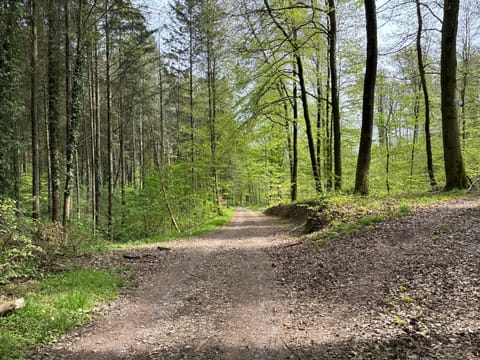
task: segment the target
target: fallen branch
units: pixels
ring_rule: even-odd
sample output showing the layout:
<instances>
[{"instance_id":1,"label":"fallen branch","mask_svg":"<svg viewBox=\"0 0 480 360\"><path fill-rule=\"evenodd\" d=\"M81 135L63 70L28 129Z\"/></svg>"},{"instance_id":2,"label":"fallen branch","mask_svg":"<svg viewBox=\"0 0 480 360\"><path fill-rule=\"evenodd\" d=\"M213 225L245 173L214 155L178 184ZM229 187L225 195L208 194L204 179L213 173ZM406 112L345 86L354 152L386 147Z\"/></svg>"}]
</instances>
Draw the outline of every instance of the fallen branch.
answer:
<instances>
[{"instance_id":1,"label":"fallen branch","mask_svg":"<svg viewBox=\"0 0 480 360\"><path fill-rule=\"evenodd\" d=\"M303 244L303 242L296 242L294 243L288 244L282 247L284 249L292 247Z\"/></svg>"},{"instance_id":2,"label":"fallen branch","mask_svg":"<svg viewBox=\"0 0 480 360\"><path fill-rule=\"evenodd\" d=\"M289 234L293 233L306 226L307 222L303 222L303 223L297 226L292 229L291 229L286 233Z\"/></svg>"},{"instance_id":3,"label":"fallen branch","mask_svg":"<svg viewBox=\"0 0 480 360\"><path fill-rule=\"evenodd\" d=\"M3 316L17 309L19 309L25 307L25 303L24 298L20 298L15 300L3 303L0 304L0 316Z\"/></svg>"}]
</instances>

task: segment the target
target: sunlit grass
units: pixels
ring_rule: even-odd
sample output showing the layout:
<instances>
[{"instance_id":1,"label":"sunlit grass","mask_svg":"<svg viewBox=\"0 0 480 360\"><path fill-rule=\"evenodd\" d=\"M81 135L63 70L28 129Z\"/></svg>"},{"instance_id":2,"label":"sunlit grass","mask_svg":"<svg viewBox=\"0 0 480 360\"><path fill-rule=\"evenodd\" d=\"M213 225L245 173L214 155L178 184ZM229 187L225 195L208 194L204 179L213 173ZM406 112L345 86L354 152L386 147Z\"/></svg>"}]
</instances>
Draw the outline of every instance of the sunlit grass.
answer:
<instances>
[{"instance_id":1,"label":"sunlit grass","mask_svg":"<svg viewBox=\"0 0 480 360\"><path fill-rule=\"evenodd\" d=\"M40 345L48 343L55 340L64 333L89 321L97 306L103 302L113 299L124 282L121 276L113 271L81 270L74 270L62 274L50 276L45 279L32 284L25 284L15 290L15 296L24 296L26 304L25 308L16 311L9 316L0 318L0 359L23 359L33 350Z\"/></svg>"},{"instance_id":2,"label":"sunlit grass","mask_svg":"<svg viewBox=\"0 0 480 360\"><path fill-rule=\"evenodd\" d=\"M308 238L323 245L326 241L342 236L348 235L357 230L365 228L372 228L375 224L390 218L398 218L407 216L415 212L417 209L448 201L455 199L469 197L464 192L459 191L455 192L443 192L411 194L386 196L376 195L365 197L349 194L343 194L325 197L318 201L321 210L326 220L326 226Z\"/></svg>"},{"instance_id":3,"label":"sunlit grass","mask_svg":"<svg viewBox=\"0 0 480 360\"><path fill-rule=\"evenodd\" d=\"M203 235L203 234L217 230L229 223L235 212L233 209L227 208L221 208L221 214L207 221L194 230L177 233L162 234L162 235L130 241L122 243L114 243L109 246L110 249L122 249L136 247L140 247L149 244L162 242L166 242L179 239L184 239Z\"/></svg>"}]
</instances>

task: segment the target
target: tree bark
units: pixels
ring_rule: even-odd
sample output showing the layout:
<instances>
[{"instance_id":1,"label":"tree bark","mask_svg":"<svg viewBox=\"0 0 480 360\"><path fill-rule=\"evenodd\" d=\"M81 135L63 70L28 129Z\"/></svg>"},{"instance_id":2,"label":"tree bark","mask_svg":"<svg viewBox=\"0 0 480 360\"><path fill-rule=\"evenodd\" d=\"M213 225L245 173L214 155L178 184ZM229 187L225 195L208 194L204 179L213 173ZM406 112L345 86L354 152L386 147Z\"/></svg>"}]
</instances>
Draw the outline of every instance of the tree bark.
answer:
<instances>
[{"instance_id":1,"label":"tree bark","mask_svg":"<svg viewBox=\"0 0 480 360\"><path fill-rule=\"evenodd\" d=\"M30 96L31 100L30 106L31 124L31 129L32 135L31 139L32 153L32 192L33 200L32 217L35 219L39 219L41 214L40 211L40 161L39 138L38 104L37 97L38 69L38 34L36 22L37 14L37 5L35 0L30 0L29 4L30 12L31 42L31 92Z\"/></svg>"},{"instance_id":2,"label":"tree bark","mask_svg":"<svg viewBox=\"0 0 480 360\"><path fill-rule=\"evenodd\" d=\"M431 145L430 118L430 105L429 94L427 85L425 68L423 60L423 52L421 39L423 28L423 19L422 17L420 0L416 0L418 27L416 39L416 43L417 59L424 100L425 121L424 125L426 145L427 165L427 169L430 181L431 188L436 188L437 184L434 173L432 149Z\"/></svg>"},{"instance_id":3,"label":"tree bark","mask_svg":"<svg viewBox=\"0 0 480 360\"><path fill-rule=\"evenodd\" d=\"M108 236L111 241L114 239L113 220L113 208L114 204L113 193L114 174L113 163L113 129L112 124L111 93L111 63L110 54L111 50L109 8L109 1L107 0L105 6L106 6L105 19L105 32L106 40L105 38L106 46L106 86L107 120L107 164L108 186L108 198L107 221Z\"/></svg>"},{"instance_id":4,"label":"tree bark","mask_svg":"<svg viewBox=\"0 0 480 360\"><path fill-rule=\"evenodd\" d=\"M51 218L54 223L60 221L60 168L59 145L58 143L59 135L61 99L60 82L59 76L61 69L60 62L61 58L60 43L58 38L59 30L58 21L59 23L59 12L57 1L49 0L48 5L48 47L47 51L48 61L47 75L48 89L48 118L49 140L49 152L51 171Z\"/></svg>"},{"instance_id":5,"label":"tree bark","mask_svg":"<svg viewBox=\"0 0 480 360\"><path fill-rule=\"evenodd\" d=\"M317 165L315 151L315 146L311 124L309 109L308 104L307 91L304 76L303 64L300 55L296 54L295 57L297 66L300 89L301 100L303 105L303 110L306 127L306 131L309 151L312 169L315 185L315 189L318 195L322 192L322 189L319 175Z\"/></svg>"},{"instance_id":6,"label":"tree bark","mask_svg":"<svg viewBox=\"0 0 480 360\"><path fill-rule=\"evenodd\" d=\"M339 106L339 95L337 75L336 50L336 39L337 33L335 0L328 0L329 9L328 13L329 19L329 31L328 35L329 43L329 63L330 69L331 91L332 111L334 154L334 186L335 190L340 190L342 186L342 168L341 145L340 109Z\"/></svg>"},{"instance_id":7,"label":"tree bark","mask_svg":"<svg viewBox=\"0 0 480 360\"><path fill-rule=\"evenodd\" d=\"M457 68L456 49L456 39L458 27L459 0L444 0L444 11L442 27L441 54L441 97L442 127L444 159L446 178L445 190L460 189L464 189L468 187L469 183L464 167L461 148L458 125L458 118L456 104L456 72Z\"/></svg>"},{"instance_id":8,"label":"tree bark","mask_svg":"<svg viewBox=\"0 0 480 360\"><path fill-rule=\"evenodd\" d=\"M376 9L375 0L365 0L366 25L367 39L367 51L366 70L364 84L362 119L362 123L359 152L357 163L355 186L354 192L363 195L368 195L369 191L369 178L371 154L371 150L373 126L374 104L377 67L377 30Z\"/></svg>"},{"instance_id":9,"label":"tree bark","mask_svg":"<svg viewBox=\"0 0 480 360\"><path fill-rule=\"evenodd\" d=\"M67 226L71 219L72 199L72 191L75 179L75 173L76 169L75 164L75 156L77 150L80 133L80 124L81 116L83 84L82 80L83 64L83 23L82 19L83 5L83 0L80 0L79 3L77 25L78 25L77 34L77 46L75 58L75 62L72 77L72 81L71 100L66 102L71 106L68 112L69 116L67 124L66 168L66 175L64 195L64 209L63 224ZM68 11L67 5L65 10ZM66 92L68 96L69 91Z\"/></svg>"}]
</instances>

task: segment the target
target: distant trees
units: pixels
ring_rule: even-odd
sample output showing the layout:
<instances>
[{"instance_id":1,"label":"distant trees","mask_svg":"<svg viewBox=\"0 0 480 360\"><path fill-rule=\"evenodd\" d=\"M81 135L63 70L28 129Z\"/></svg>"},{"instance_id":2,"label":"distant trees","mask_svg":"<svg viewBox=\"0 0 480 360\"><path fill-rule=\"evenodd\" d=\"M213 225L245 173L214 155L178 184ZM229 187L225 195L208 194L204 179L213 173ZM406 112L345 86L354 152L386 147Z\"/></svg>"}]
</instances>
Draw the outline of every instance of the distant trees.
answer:
<instances>
[{"instance_id":1,"label":"distant trees","mask_svg":"<svg viewBox=\"0 0 480 360\"><path fill-rule=\"evenodd\" d=\"M13 199L20 214L25 208L39 222L62 222L72 230L89 229L94 235L117 239L188 229L219 212L222 204L259 204L300 200L343 189L362 194L424 189L445 181L446 189L467 187L467 173L480 173L478 149L480 141L478 65L480 61L480 45L474 34L479 27L476 4L446 0L443 25L439 15L442 9L429 0L386 4L377 15L374 0L365 2L368 42L363 44L358 20L362 7L351 1L313 1L243 0L239 2L177 0L160 13L165 24L160 34L147 27L146 12L129 0L22 1L6 0L0 2L0 183L0 199ZM375 18L388 19L397 36L376 38ZM377 51L381 78L376 86L375 80ZM458 25L461 42L455 45ZM456 52L462 55L456 70ZM367 48L367 64L362 53Z\"/></svg>"}]
</instances>

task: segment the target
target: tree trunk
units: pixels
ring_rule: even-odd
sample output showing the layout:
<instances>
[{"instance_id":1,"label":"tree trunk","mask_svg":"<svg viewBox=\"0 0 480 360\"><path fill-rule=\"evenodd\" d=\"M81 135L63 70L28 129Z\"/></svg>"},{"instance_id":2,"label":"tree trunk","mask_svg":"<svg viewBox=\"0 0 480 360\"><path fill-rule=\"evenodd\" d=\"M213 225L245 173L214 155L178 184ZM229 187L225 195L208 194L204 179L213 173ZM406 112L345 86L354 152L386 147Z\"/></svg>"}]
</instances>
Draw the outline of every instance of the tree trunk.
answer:
<instances>
[{"instance_id":1,"label":"tree trunk","mask_svg":"<svg viewBox=\"0 0 480 360\"><path fill-rule=\"evenodd\" d=\"M107 0L105 5L106 7L105 19L106 65L106 81L107 125L107 157L108 195L107 224L108 237L112 242L114 238L113 221L113 208L114 204L113 193L114 174L113 163L113 129L112 124L111 93L111 57L110 59L111 45L110 36L109 1Z\"/></svg>"},{"instance_id":2,"label":"tree trunk","mask_svg":"<svg viewBox=\"0 0 480 360\"><path fill-rule=\"evenodd\" d=\"M336 50L336 34L337 36L336 15L335 0L328 0L329 10L328 14L329 16L329 31L328 35L329 41L329 61L330 71L331 89L332 111L334 154L334 186L335 190L340 190L342 186L342 168L341 145L340 111L339 104L339 96L337 75Z\"/></svg>"},{"instance_id":3,"label":"tree trunk","mask_svg":"<svg viewBox=\"0 0 480 360\"><path fill-rule=\"evenodd\" d=\"M60 117L61 100L60 81L59 75L61 71L61 67L60 63L61 57L60 43L58 38L59 30L58 24L59 20L58 1L49 0L48 5L48 51L47 49L48 63L47 73L48 81L48 118L49 140L49 153L51 169L51 217L52 221L56 222L60 221L60 167L59 146L58 141L59 137Z\"/></svg>"},{"instance_id":4,"label":"tree trunk","mask_svg":"<svg viewBox=\"0 0 480 360\"><path fill-rule=\"evenodd\" d=\"M94 43L94 108L95 130L95 148L96 150L94 163L95 171L94 178L95 176L95 224L97 227L100 225L101 199L102 186L103 182L102 177L102 171L101 132L100 105L99 71L98 70L99 66L98 45L97 40Z\"/></svg>"},{"instance_id":5,"label":"tree trunk","mask_svg":"<svg viewBox=\"0 0 480 360\"><path fill-rule=\"evenodd\" d=\"M420 110L420 106L419 102L420 102L419 96L420 98L419 92L421 87L416 84L414 84L415 92L415 97L414 112L415 120L413 132L413 136L411 153L410 166L410 180L414 179L413 178L414 166L416 154L416 146L418 135L419 124Z\"/></svg>"},{"instance_id":6,"label":"tree trunk","mask_svg":"<svg viewBox=\"0 0 480 360\"><path fill-rule=\"evenodd\" d=\"M323 128L322 124L323 120L322 111L322 86L320 72L320 55L318 51L315 58L316 74L316 103L317 107L316 111L317 115L316 128L316 159L319 178L321 183L322 177L322 139L322 132Z\"/></svg>"},{"instance_id":7,"label":"tree trunk","mask_svg":"<svg viewBox=\"0 0 480 360\"><path fill-rule=\"evenodd\" d=\"M296 202L297 198L297 193L298 185L297 181L298 173L298 97L297 82L295 78L296 73L292 75L294 75L293 84L293 121L292 128L293 126L292 143L292 168L291 191L291 200ZM296 64L293 64L294 69L295 68Z\"/></svg>"},{"instance_id":8,"label":"tree trunk","mask_svg":"<svg viewBox=\"0 0 480 360\"><path fill-rule=\"evenodd\" d=\"M366 25L367 39L367 51L366 70L364 84L362 122L359 152L358 157L354 192L363 195L368 195L369 191L369 178L371 154L371 150L373 126L374 104L377 67L377 32L376 9L375 0L365 0Z\"/></svg>"},{"instance_id":9,"label":"tree trunk","mask_svg":"<svg viewBox=\"0 0 480 360\"><path fill-rule=\"evenodd\" d=\"M426 144L427 165L427 169L430 181L431 188L437 188L437 183L434 174L432 150L431 144L430 121L431 123L430 114L430 105L429 94L427 85L425 68L423 60L423 51L421 42L421 38L423 29L423 23L420 0L416 0L416 3L418 26L416 41L417 58L422 91L423 89L425 118L425 124L424 124Z\"/></svg>"},{"instance_id":10,"label":"tree trunk","mask_svg":"<svg viewBox=\"0 0 480 360\"><path fill-rule=\"evenodd\" d=\"M80 0L79 3L77 25L78 25L77 34L77 45L72 80L71 101L66 101L71 107L68 113L70 117L67 123L67 136L66 159L66 175L64 195L64 209L63 224L66 226L71 219L72 199L72 193L75 177L75 155L77 150L80 133L80 126L82 102L82 97L83 85L82 81L83 63L83 27L82 15L83 9L83 0ZM65 10L68 11L68 6Z\"/></svg>"},{"instance_id":11,"label":"tree trunk","mask_svg":"<svg viewBox=\"0 0 480 360\"><path fill-rule=\"evenodd\" d=\"M38 33L36 24L37 10L37 5L35 0L30 0L29 5L30 10L31 42L31 92L30 96L31 100L30 106L31 116L31 129L32 135L31 139L32 151L32 192L33 200L32 217L35 219L39 219L41 214L40 211L40 162L39 139L38 105L37 96L38 70L37 66L38 58Z\"/></svg>"},{"instance_id":12,"label":"tree trunk","mask_svg":"<svg viewBox=\"0 0 480 360\"><path fill-rule=\"evenodd\" d=\"M297 66L300 89L301 100L303 105L303 110L306 127L306 131L309 151L312 169L315 185L315 189L318 195L322 192L322 189L319 175L316 160L315 149L315 145L311 125L307 94L307 90L304 77L304 73L302 60L300 55L296 54L295 57Z\"/></svg>"},{"instance_id":13,"label":"tree trunk","mask_svg":"<svg viewBox=\"0 0 480 360\"><path fill-rule=\"evenodd\" d=\"M459 0L444 0L444 11L442 27L441 54L441 100L442 122L443 145L446 179L445 190L458 189L463 189L468 187L469 183L464 167L461 150L458 125L458 119L456 105L456 72L457 68L456 51L456 39L458 27Z\"/></svg>"}]
</instances>

